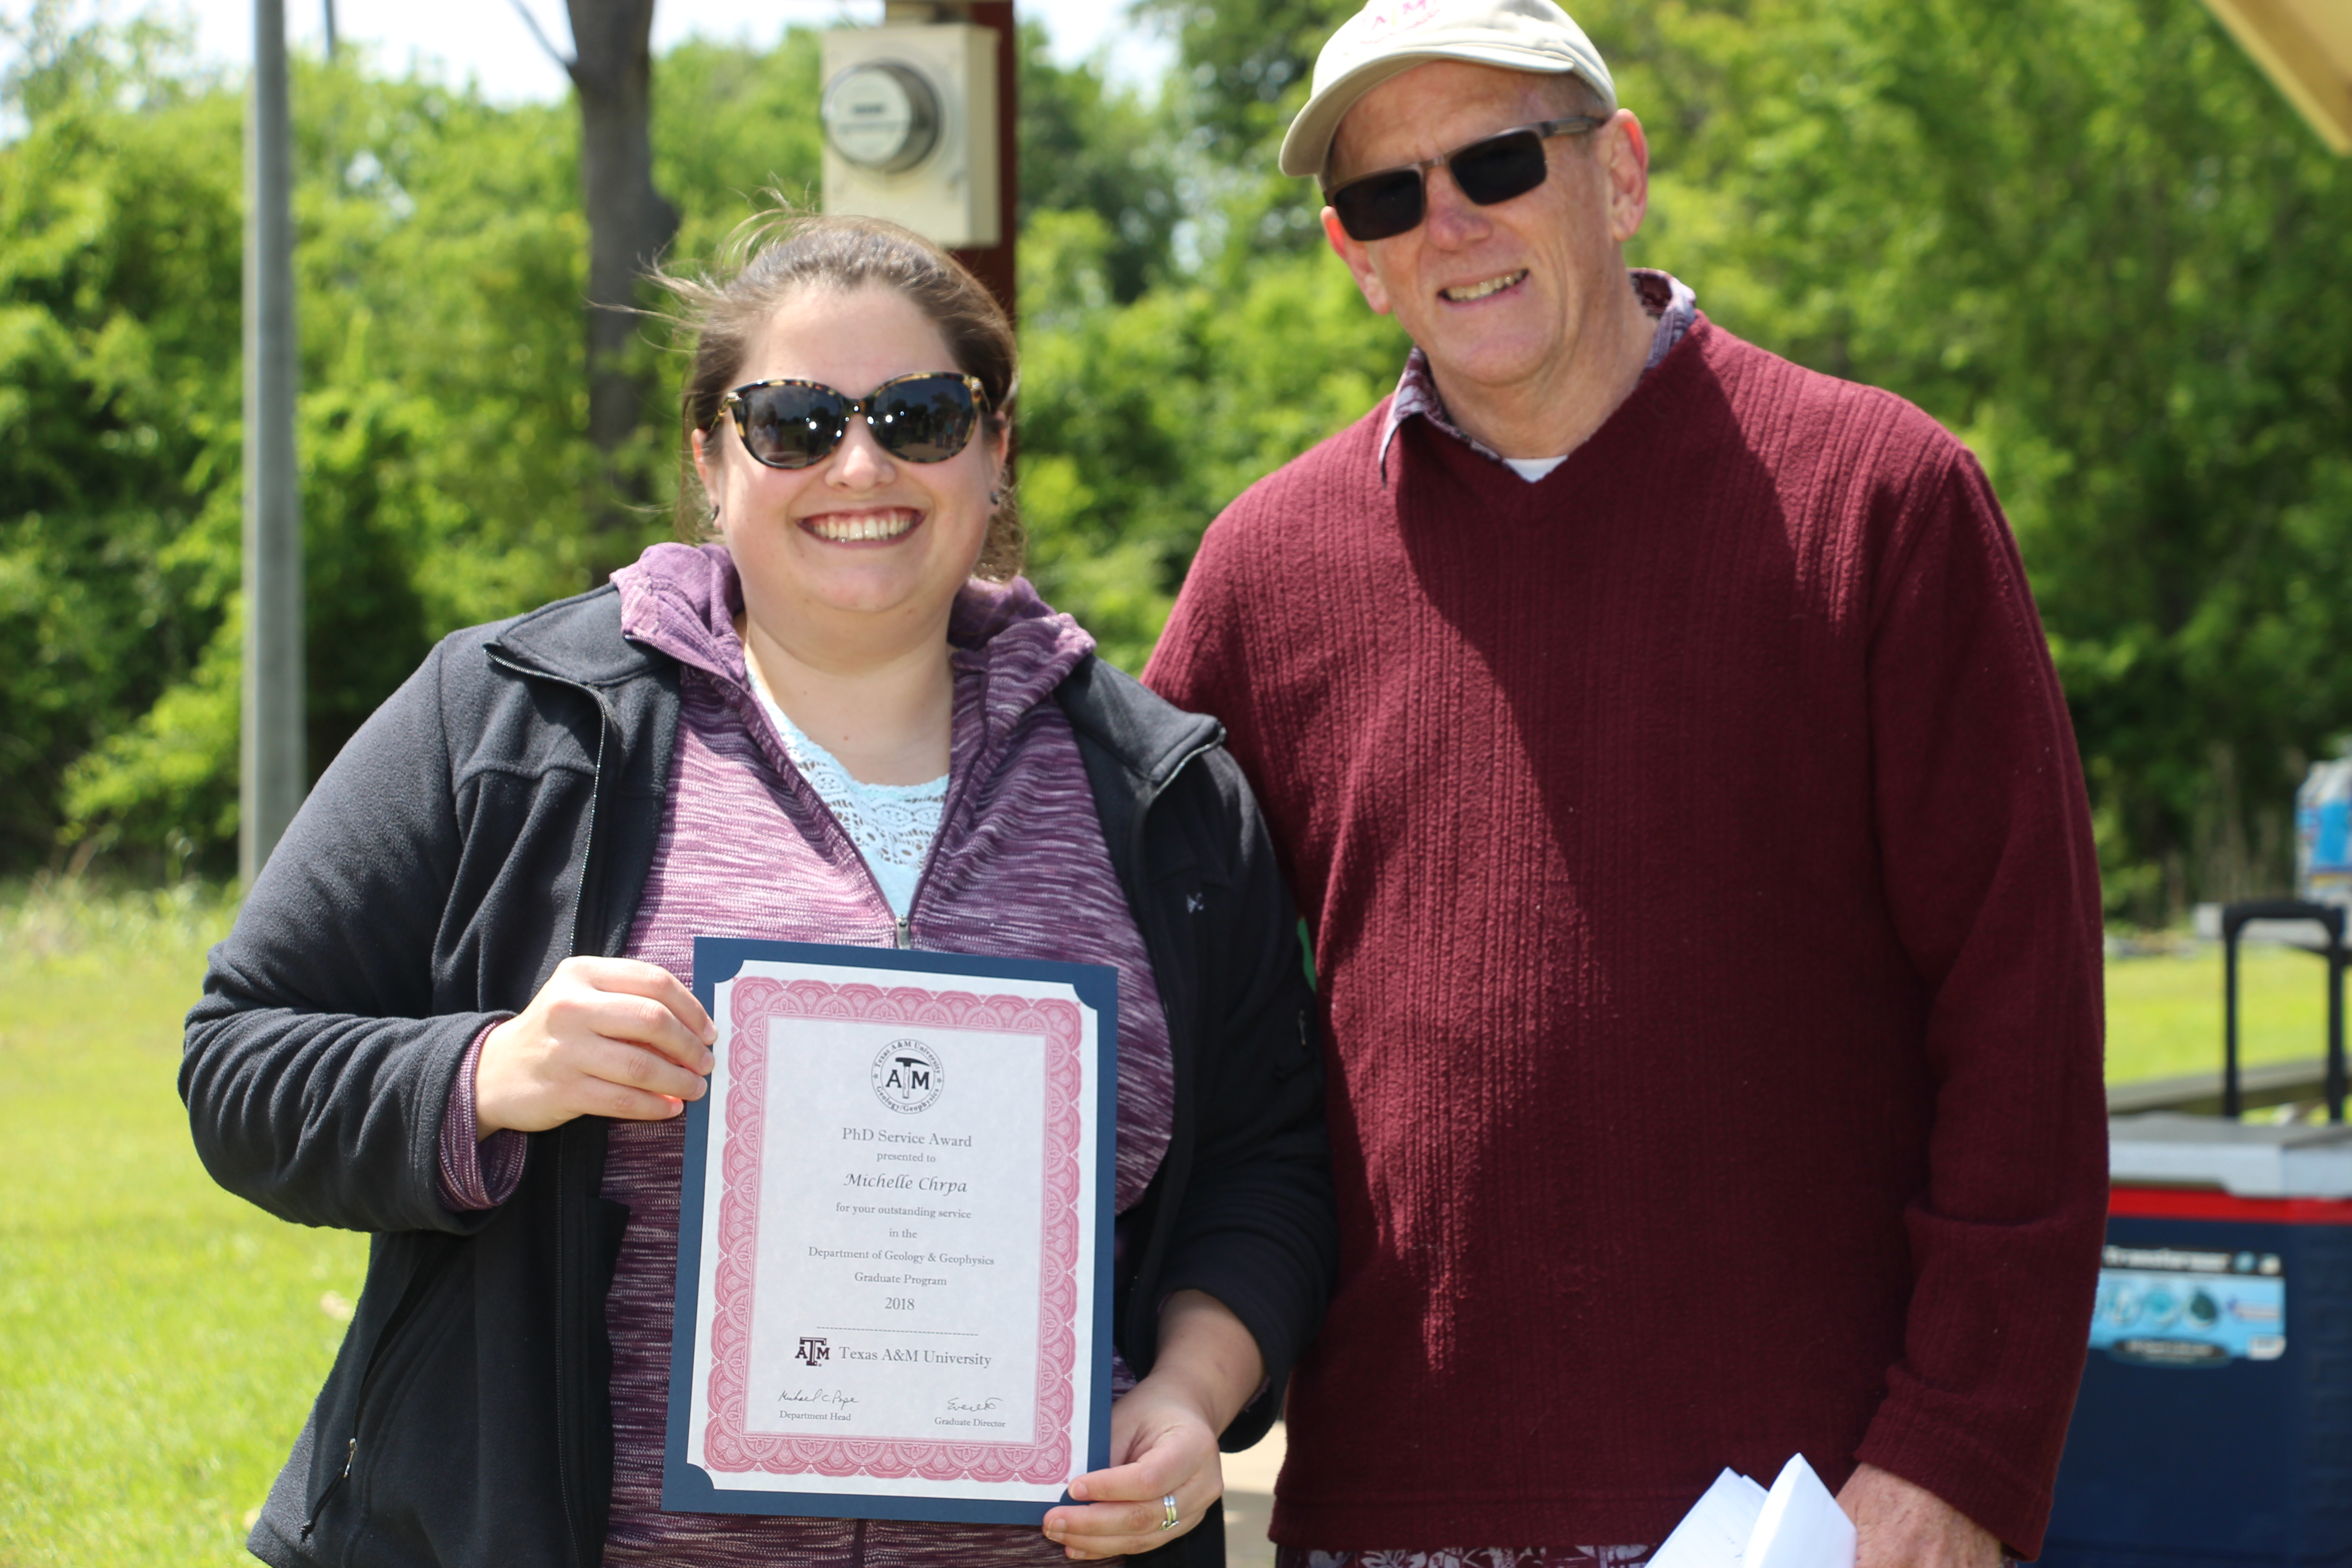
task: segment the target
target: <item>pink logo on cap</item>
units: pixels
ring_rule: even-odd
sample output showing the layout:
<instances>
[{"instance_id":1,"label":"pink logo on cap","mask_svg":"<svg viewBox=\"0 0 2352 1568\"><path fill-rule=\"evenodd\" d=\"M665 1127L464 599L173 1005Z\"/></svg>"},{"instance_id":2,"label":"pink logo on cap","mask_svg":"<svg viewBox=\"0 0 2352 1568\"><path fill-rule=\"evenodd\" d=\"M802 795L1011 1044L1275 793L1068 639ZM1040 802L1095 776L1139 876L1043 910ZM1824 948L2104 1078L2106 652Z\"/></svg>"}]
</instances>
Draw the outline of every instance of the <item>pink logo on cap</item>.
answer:
<instances>
[{"instance_id":1,"label":"pink logo on cap","mask_svg":"<svg viewBox=\"0 0 2352 1568\"><path fill-rule=\"evenodd\" d=\"M1430 21L1436 13L1440 0L1403 0L1399 4L1369 14L1363 36L1367 42L1376 41L1394 33L1411 29Z\"/></svg>"}]
</instances>

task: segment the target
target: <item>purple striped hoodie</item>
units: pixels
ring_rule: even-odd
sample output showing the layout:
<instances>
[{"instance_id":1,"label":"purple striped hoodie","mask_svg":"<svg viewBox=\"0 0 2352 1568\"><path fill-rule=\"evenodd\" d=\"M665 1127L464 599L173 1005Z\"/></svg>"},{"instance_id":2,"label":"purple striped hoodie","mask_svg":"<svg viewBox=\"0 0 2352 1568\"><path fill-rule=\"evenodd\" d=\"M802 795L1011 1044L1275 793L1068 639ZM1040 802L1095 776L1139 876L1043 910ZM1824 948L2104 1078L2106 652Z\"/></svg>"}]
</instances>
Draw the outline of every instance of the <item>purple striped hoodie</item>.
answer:
<instances>
[{"instance_id":1,"label":"purple striped hoodie","mask_svg":"<svg viewBox=\"0 0 2352 1568\"><path fill-rule=\"evenodd\" d=\"M950 626L954 691L950 778L942 820L908 917L913 945L930 950L1104 963L1119 969L1117 1207L1139 1200L1169 1144L1173 1079L1167 1029L1144 946L1111 866L1076 740L1051 692L1092 648L1090 637L1018 580L1004 587L974 583L960 594ZM690 982L692 939L700 934L885 946L896 942L896 921L845 833L795 769L751 690L732 617L742 608L736 574L723 547L658 544L617 576L625 634L680 661L682 711L662 830L627 951ZM613 1124L604 1193L632 1210L606 1310L614 1347L614 1489L605 1562L611 1565L862 1564L888 1568L1062 1563L1064 1554L1035 1529L660 1513L659 1479L666 1412L683 1128L673 1121Z\"/></svg>"}]
</instances>

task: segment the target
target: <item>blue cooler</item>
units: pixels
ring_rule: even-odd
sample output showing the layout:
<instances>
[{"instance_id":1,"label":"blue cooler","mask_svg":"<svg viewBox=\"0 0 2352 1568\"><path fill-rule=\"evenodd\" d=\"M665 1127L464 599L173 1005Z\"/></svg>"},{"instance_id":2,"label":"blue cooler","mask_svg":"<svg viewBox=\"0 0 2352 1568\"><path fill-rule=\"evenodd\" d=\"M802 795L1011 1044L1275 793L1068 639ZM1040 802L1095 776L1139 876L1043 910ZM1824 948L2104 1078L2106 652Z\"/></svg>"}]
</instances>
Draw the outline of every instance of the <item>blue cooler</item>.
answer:
<instances>
[{"instance_id":1,"label":"blue cooler","mask_svg":"<svg viewBox=\"0 0 2352 1568\"><path fill-rule=\"evenodd\" d=\"M2247 1125L2209 1117L2156 1113L2111 1120L2112 1204L2087 1365L2056 1485L2054 1510L2042 1561L2054 1568L2214 1568L2241 1564L2352 1564L2352 1127Z\"/></svg>"}]
</instances>

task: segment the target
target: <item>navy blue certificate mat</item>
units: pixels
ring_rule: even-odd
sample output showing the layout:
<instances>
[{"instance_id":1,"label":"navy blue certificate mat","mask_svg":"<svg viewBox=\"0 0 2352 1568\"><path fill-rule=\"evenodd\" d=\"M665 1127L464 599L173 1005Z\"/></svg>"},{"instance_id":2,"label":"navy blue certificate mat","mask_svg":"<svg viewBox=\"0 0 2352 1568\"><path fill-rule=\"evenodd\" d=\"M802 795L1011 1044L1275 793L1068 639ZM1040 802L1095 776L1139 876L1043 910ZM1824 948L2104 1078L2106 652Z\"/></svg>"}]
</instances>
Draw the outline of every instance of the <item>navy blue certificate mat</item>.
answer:
<instances>
[{"instance_id":1,"label":"navy blue certificate mat","mask_svg":"<svg viewBox=\"0 0 2352 1568\"><path fill-rule=\"evenodd\" d=\"M884 974L958 975L1067 984L1097 1016L1098 1048L1096 1079L1097 1142L1093 1353L1080 1394L1092 1412L1087 1471L1108 1464L1116 1127L1118 971L1108 966L853 946L698 936L694 944L694 994L716 1016L715 987L736 977L748 961L801 963L873 970ZM719 1489L705 1471L686 1460L700 1275L703 1201L709 1142L709 1097L687 1105L670 1384L661 1505L664 1511L829 1517L1035 1525L1053 1504L1007 1501L996 1499Z\"/></svg>"}]
</instances>

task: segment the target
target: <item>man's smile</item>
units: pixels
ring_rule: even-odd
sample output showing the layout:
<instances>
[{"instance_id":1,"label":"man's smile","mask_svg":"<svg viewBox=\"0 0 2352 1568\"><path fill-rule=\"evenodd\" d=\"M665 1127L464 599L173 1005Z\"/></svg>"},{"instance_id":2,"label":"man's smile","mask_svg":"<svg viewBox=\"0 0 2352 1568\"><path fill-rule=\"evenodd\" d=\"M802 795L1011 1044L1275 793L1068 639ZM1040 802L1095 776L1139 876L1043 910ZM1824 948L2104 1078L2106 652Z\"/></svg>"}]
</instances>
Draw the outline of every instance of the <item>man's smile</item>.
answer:
<instances>
[{"instance_id":1,"label":"man's smile","mask_svg":"<svg viewBox=\"0 0 2352 1568\"><path fill-rule=\"evenodd\" d=\"M1528 274L1525 268L1471 284L1454 286L1439 289L1442 297L1452 302L1465 303L1487 298L1525 279Z\"/></svg>"}]
</instances>

